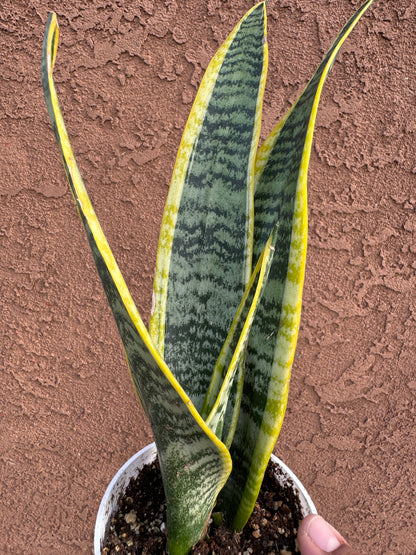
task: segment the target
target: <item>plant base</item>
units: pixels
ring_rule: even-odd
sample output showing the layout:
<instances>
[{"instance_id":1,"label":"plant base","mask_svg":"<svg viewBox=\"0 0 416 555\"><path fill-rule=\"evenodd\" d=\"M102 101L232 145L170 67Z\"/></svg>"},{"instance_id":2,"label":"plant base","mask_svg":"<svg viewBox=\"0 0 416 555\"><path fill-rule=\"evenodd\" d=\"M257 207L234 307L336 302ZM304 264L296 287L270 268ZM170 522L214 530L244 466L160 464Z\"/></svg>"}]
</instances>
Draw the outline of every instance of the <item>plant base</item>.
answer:
<instances>
[{"instance_id":1,"label":"plant base","mask_svg":"<svg viewBox=\"0 0 416 555\"><path fill-rule=\"evenodd\" d=\"M248 555L253 554L281 554L298 553L296 536L299 522L307 514L316 511L314 506L306 492L298 490L277 463L278 459L274 457L270 461L254 511L244 530L240 534L234 533L224 526L217 524L215 514L207 536L192 549L191 554L209 555L234 554ZM117 496L112 496L113 511L106 528L105 541L98 541L96 528L96 555L131 554L166 554L166 506L159 466L155 455L151 461L147 460L141 470L128 478L128 483Z\"/></svg>"}]
</instances>

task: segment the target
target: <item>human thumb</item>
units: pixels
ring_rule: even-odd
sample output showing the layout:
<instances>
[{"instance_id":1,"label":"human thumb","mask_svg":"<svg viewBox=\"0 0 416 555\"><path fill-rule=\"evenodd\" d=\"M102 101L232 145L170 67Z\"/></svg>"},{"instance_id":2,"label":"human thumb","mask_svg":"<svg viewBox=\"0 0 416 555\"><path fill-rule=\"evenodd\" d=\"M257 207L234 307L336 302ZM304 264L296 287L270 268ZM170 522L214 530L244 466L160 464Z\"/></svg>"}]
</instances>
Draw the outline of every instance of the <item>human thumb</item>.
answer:
<instances>
[{"instance_id":1,"label":"human thumb","mask_svg":"<svg viewBox=\"0 0 416 555\"><path fill-rule=\"evenodd\" d=\"M334 555L360 555L357 551L350 547L344 538L328 523L320 515L308 515L300 524L298 534L298 542L301 555L324 555L331 552Z\"/></svg>"}]
</instances>

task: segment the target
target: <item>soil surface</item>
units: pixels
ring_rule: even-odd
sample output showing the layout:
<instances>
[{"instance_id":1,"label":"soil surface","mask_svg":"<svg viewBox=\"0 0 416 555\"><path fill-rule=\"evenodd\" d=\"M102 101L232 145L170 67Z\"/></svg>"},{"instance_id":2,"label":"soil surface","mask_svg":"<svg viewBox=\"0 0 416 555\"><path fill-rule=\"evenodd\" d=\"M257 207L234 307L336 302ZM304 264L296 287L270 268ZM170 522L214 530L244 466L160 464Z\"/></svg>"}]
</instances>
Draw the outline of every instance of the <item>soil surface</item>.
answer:
<instances>
[{"instance_id":1,"label":"soil surface","mask_svg":"<svg viewBox=\"0 0 416 555\"><path fill-rule=\"evenodd\" d=\"M49 11L56 10L60 26L60 43L55 69L55 81L77 161L101 223L138 308L146 321L150 310L158 231L178 145L199 83L212 55L253 0L0 0L0 386L0 554L69 555L92 553L94 521L101 497L114 473L134 453L152 441L151 430L135 398L117 331L94 266L85 235L70 194L44 102L40 77L40 62L43 34ZM275 450L295 472L309 491L319 511L363 553L414 555L416 543L416 68L416 3L412 0L377 0L345 43L323 89L309 171L309 239L302 321L286 418ZM262 140L297 98L342 25L358 7L359 0L268 0L268 35L270 63L263 114Z\"/></svg>"},{"instance_id":2,"label":"soil surface","mask_svg":"<svg viewBox=\"0 0 416 555\"><path fill-rule=\"evenodd\" d=\"M302 517L300 501L290 484L281 487L275 476L281 471L275 463L270 462L266 471L261 489L251 517L241 533L234 533L224 525L215 526L213 518L206 537L193 547L190 553L194 555L288 555L299 553L297 542L298 525ZM106 543L102 551L102 555L166 555L166 503L158 460L143 467L138 476L131 479L125 493L119 501L119 509L112 518Z\"/></svg>"}]
</instances>

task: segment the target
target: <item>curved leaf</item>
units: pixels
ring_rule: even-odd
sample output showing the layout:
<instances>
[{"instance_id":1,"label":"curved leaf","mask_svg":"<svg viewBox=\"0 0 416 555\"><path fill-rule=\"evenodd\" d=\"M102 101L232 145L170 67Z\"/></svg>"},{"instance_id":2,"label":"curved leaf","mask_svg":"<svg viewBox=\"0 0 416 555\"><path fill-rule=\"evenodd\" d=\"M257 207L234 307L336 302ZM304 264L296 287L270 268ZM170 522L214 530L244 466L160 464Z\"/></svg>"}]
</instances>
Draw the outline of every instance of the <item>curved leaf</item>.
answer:
<instances>
[{"instance_id":1,"label":"curved leaf","mask_svg":"<svg viewBox=\"0 0 416 555\"><path fill-rule=\"evenodd\" d=\"M200 538L218 494L231 470L231 463L228 451L205 424L187 396L172 374L155 347L142 321L125 283L98 221L81 178L70 144L60 109L52 74L56 56L58 40L58 28L56 14L50 14L46 27L42 58L42 79L46 103L57 141L60 148L66 173L79 214L84 225L97 268L123 342L134 386L150 421L155 436L167 500L168 514L168 539L170 553L178 555L187 553L192 545Z\"/></svg>"},{"instance_id":2,"label":"curved leaf","mask_svg":"<svg viewBox=\"0 0 416 555\"><path fill-rule=\"evenodd\" d=\"M222 502L235 529L240 531L249 517L256 501L266 467L280 430L286 407L291 366L294 356L301 311L301 300L305 266L307 235L307 199L306 180L314 127L321 91L329 71L345 39L373 0L368 0L346 24L297 102L274 130L258 153L256 166L255 219L253 255L254 261L259 256L273 226L278 222L279 230L275 253L267 285L261 299L251 331L247 350L244 386L239 419L233 443L230 449L233 462L233 471L221 495Z\"/></svg>"},{"instance_id":3,"label":"curved leaf","mask_svg":"<svg viewBox=\"0 0 416 555\"><path fill-rule=\"evenodd\" d=\"M200 410L211 378L211 374L251 274L253 230L253 194L254 166L260 127L262 101L266 72L267 57L265 4L262 2L250 10L239 23L213 58L203 79L186 126L178 154L163 220L159 243L154 291L155 295L155 309L150 324L150 332L167 363L196 406Z\"/></svg>"}]
</instances>

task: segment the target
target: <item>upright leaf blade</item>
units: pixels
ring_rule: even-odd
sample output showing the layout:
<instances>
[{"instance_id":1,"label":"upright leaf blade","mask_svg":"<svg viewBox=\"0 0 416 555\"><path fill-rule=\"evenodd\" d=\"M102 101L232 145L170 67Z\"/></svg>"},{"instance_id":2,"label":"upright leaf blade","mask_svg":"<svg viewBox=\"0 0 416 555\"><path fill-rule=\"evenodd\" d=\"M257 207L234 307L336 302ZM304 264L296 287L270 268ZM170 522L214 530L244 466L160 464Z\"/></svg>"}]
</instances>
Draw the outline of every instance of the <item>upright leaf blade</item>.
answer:
<instances>
[{"instance_id":1,"label":"upright leaf blade","mask_svg":"<svg viewBox=\"0 0 416 555\"><path fill-rule=\"evenodd\" d=\"M60 109L52 74L56 56L58 40L58 28L56 14L51 14L47 22L42 57L42 79L46 103L57 141L60 148L66 173L79 214L84 225L96 265L123 342L134 386L150 421L155 436L168 506L168 538L170 554L185 555L194 543L200 538L218 494L231 470L231 463L228 451L206 425L183 390L173 376L154 345L140 317L100 226L81 178L72 150Z\"/></svg>"},{"instance_id":2,"label":"upright leaf blade","mask_svg":"<svg viewBox=\"0 0 416 555\"><path fill-rule=\"evenodd\" d=\"M266 289L263 294L251 332L247 351L244 388L238 425L230 451L233 462L233 471L221 495L222 503L235 529L240 530L245 524L251 513L259 491L267 464L281 427L286 407L291 367L294 355L299 326L306 253L307 223L307 200L306 179L316 114L322 88L328 73L345 39L373 0L368 0L347 23L336 39L317 71L294 106L271 134L258 154L256 167L255 220L253 259L259 256L272 227L278 223L279 235Z\"/></svg>"},{"instance_id":3,"label":"upright leaf blade","mask_svg":"<svg viewBox=\"0 0 416 555\"><path fill-rule=\"evenodd\" d=\"M205 399L201 416L207 415L206 423L227 446L231 444L234 433L239 411L243 383L244 379L243 360L252 324L255 318L260 299L267 284L268 276L274 255L277 236L277 228L274 228L258 261L229 331L229 333L220 353ZM240 383L234 384L236 378Z\"/></svg>"},{"instance_id":4,"label":"upright leaf blade","mask_svg":"<svg viewBox=\"0 0 416 555\"><path fill-rule=\"evenodd\" d=\"M250 276L253 232L253 194L254 166L260 127L261 109L266 70L267 55L265 6L263 2L250 10L233 31L213 59L206 72L189 118L180 147L164 216L159 244L155 284L155 310L150 323L150 332L166 361L200 411L214 366Z\"/></svg>"}]
</instances>

